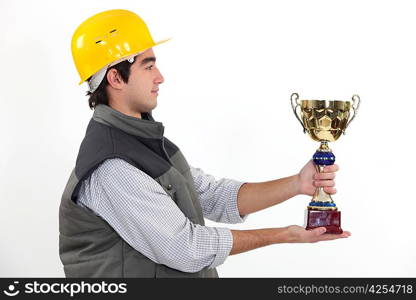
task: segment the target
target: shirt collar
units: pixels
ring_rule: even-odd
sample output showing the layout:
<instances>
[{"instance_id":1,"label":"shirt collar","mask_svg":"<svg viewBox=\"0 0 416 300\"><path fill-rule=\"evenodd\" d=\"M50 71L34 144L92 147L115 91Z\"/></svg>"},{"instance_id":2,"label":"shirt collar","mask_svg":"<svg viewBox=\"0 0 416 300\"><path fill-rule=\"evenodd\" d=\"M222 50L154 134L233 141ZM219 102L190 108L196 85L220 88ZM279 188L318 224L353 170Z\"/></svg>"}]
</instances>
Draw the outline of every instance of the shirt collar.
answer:
<instances>
[{"instance_id":1,"label":"shirt collar","mask_svg":"<svg viewBox=\"0 0 416 300\"><path fill-rule=\"evenodd\" d=\"M95 107L92 119L93 118L96 121L109 126L117 128L129 134L142 137L149 138L159 138L163 137L164 129L163 123L155 121L150 113L142 113L142 119L126 115L114 109L107 105L103 104L99 104Z\"/></svg>"}]
</instances>

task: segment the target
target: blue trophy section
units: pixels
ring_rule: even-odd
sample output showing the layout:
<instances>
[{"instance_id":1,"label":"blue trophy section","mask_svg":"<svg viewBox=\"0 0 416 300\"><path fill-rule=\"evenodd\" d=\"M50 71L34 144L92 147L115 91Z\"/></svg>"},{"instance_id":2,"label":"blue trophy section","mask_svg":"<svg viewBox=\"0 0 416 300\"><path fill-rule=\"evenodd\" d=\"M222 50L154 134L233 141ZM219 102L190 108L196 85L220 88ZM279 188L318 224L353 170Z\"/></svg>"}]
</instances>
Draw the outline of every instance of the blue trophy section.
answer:
<instances>
[{"instance_id":1,"label":"blue trophy section","mask_svg":"<svg viewBox=\"0 0 416 300\"><path fill-rule=\"evenodd\" d=\"M326 151L316 151L314 155L313 156L313 160L316 165L324 166L329 165L333 165L335 162L335 156L332 152Z\"/></svg>"},{"instance_id":2,"label":"blue trophy section","mask_svg":"<svg viewBox=\"0 0 416 300\"><path fill-rule=\"evenodd\" d=\"M310 201L309 206L322 207L336 207L336 204L332 202L333 203L329 202L311 202Z\"/></svg>"}]
</instances>

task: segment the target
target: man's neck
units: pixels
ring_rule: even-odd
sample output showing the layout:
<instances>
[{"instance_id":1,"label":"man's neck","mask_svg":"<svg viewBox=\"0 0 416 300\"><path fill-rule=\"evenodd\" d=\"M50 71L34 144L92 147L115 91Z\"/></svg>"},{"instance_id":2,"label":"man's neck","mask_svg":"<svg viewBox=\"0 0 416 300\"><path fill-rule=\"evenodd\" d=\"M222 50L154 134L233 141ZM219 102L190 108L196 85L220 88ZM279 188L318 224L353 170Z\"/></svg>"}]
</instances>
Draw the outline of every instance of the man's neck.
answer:
<instances>
[{"instance_id":1,"label":"man's neck","mask_svg":"<svg viewBox=\"0 0 416 300\"><path fill-rule=\"evenodd\" d=\"M110 102L109 100L109 106L115 110L119 111L119 112L129 116L137 118L142 119L141 113L136 111L133 111L129 109L128 108L123 106L117 105L117 102Z\"/></svg>"}]
</instances>

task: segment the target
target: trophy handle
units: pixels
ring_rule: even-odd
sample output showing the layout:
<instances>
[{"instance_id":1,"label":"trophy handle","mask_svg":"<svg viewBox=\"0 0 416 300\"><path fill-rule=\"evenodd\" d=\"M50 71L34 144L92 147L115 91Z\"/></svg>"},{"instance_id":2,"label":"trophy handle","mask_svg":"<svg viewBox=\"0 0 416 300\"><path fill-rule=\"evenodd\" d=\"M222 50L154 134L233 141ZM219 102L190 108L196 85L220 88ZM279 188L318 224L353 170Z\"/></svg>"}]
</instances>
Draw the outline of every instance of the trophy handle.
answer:
<instances>
[{"instance_id":1,"label":"trophy handle","mask_svg":"<svg viewBox=\"0 0 416 300\"><path fill-rule=\"evenodd\" d=\"M348 127L352 121L356 116L357 115L360 104L360 97L356 94L352 96L353 105L352 103L353 114L351 118L347 123L343 131L344 135L345 133L345 131Z\"/></svg>"},{"instance_id":2,"label":"trophy handle","mask_svg":"<svg viewBox=\"0 0 416 300\"><path fill-rule=\"evenodd\" d=\"M297 93L293 93L290 98L293 111L296 117L302 126L304 133L306 132L306 129L298 113L297 108L300 107L299 99L299 95Z\"/></svg>"}]
</instances>

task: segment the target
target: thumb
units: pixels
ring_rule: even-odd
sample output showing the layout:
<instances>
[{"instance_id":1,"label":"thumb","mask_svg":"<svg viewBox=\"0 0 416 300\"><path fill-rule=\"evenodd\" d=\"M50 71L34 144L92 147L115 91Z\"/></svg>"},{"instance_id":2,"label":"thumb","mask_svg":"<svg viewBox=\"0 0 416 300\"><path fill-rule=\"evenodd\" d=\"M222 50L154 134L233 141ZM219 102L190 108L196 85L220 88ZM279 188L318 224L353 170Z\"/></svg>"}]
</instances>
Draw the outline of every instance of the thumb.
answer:
<instances>
[{"instance_id":1,"label":"thumb","mask_svg":"<svg viewBox=\"0 0 416 300\"><path fill-rule=\"evenodd\" d=\"M311 231L315 236L319 236L325 233L326 232L326 228L324 227L319 227L317 228L311 230Z\"/></svg>"}]
</instances>

